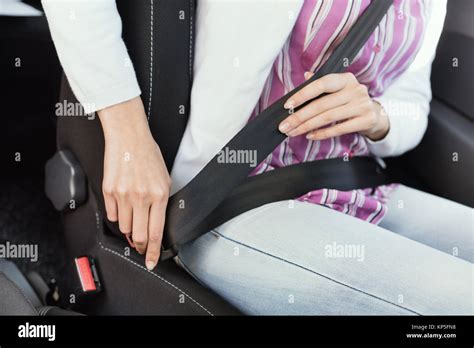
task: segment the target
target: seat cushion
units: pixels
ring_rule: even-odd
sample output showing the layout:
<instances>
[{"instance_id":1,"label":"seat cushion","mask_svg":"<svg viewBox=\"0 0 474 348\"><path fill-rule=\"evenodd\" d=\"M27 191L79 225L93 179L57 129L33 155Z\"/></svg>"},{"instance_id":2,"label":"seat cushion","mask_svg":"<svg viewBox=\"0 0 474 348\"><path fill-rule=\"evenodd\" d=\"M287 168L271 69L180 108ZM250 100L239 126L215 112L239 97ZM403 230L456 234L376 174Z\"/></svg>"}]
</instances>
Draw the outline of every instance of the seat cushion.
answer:
<instances>
[{"instance_id":1,"label":"seat cushion","mask_svg":"<svg viewBox=\"0 0 474 348\"><path fill-rule=\"evenodd\" d=\"M3 272L0 272L0 315L37 315L37 311L30 301L25 295L20 288L15 285Z\"/></svg>"}]
</instances>

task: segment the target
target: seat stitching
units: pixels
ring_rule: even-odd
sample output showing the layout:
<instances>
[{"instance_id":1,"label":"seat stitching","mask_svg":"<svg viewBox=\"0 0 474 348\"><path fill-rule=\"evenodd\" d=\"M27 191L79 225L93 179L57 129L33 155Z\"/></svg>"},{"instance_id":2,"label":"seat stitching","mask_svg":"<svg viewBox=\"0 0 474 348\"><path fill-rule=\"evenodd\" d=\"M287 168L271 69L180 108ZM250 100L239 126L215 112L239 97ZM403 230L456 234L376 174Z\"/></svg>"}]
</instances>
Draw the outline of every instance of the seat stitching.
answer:
<instances>
[{"instance_id":1,"label":"seat stitching","mask_svg":"<svg viewBox=\"0 0 474 348\"><path fill-rule=\"evenodd\" d=\"M352 286L339 281L315 271L296 263L277 256L256 248L240 242L225 236L220 233L214 229L213 231L221 237L225 239L233 242L250 249L268 256L297 267L336 283L343 286L364 294L368 296L390 304L408 311L413 313L417 315L422 315L415 311L392 302L373 294L364 291L356 288Z\"/></svg>"},{"instance_id":2,"label":"seat stitching","mask_svg":"<svg viewBox=\"0 0 474 348\"><path fill-rule=\"evenodd\" d=\"M192 69L193 57L193 25L194 9L193 0L191 0L190 3L190 15L189 13L190 19L190 38L189 43L190 41L189 50L189 75L191 80L192 80L193 68Z\"/></svg>"},{"instance_id":3,"label":"seat stitching","mask_svg":"<svg viewBox=\"0 0 474 348\"><path fill-rule=\"evenodd\" d=\"M105 250L129 262L139 268L145 271L159 279L181 293L188 298L211 316L215 316L209 310L188 294L177 286L173 284L169 281L149 270L143 266L113 250L105 246L100 242L99 243L100 247Z\"/></svg>"},{"instance_id":4,"label":"seat stitching","mask_svg":"<svg viewBox=\"0 0 474 348\"><path fill-rule=\"evenodd\" d=\"M153 1L155 0L150 0L150 63L149 84L149 90L148 111L148 120L150 119L151 113L152 100L153 82L153 45L154 39L153 35L154 27L154 6Z\"/></svg>"}]
</instances>

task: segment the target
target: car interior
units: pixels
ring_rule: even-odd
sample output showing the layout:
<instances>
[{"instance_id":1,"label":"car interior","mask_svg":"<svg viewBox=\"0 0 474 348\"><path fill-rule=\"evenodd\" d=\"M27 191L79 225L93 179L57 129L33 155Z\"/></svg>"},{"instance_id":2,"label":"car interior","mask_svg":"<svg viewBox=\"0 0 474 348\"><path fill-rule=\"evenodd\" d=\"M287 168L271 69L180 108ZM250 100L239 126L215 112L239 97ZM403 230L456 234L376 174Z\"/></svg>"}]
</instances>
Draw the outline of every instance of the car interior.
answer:
<instances>
[{"instance_id":1,"label":"car interior","mask_svg":"<svg viewBox=\"0 0 474 348\"><path fill-rule=\"evenodd\" d=\"M45 17L0 16L0 79L3 129L0 150L1 166L0 179L0 245L38 245L36 259L0 257L0 315L241 315L239 310L185 272L171 257L160 262L152 272L144 267L144 258L133 250L119 232L117 225L106 220L101 188L104 144L102 130L98 118L73 108L77 103L58 60ZM427 132L419 146L400 157L385 159L387 169L394 180L436 195L473 207L474 139L473 65L474 57L474 2L467 0L448 0L447 16L433 65L431 78L433 95ZM192 79L192 38L189 34L194 14L193 1L179 0L163 3L163 11L157 11L155 21L164 24L153 34L154 45L167 48L155 56L155 65L167 73L156 72L154 85L168 87L149 89L149 40L141 39L149 27L142 15L149 11L149 2L117 0L123 23L123 33L144 97L149 95L157 109L169 117L150 121L150 128L154 129L168 167L172 166L187 120L181 112L188 109ZM186 16L171 21L166 11L178 11L184 7ZM58 106L66 110L72 105L70 113L57 115ZM24 1L40 11L40 1Z\"/></svg>"}]
</instances>

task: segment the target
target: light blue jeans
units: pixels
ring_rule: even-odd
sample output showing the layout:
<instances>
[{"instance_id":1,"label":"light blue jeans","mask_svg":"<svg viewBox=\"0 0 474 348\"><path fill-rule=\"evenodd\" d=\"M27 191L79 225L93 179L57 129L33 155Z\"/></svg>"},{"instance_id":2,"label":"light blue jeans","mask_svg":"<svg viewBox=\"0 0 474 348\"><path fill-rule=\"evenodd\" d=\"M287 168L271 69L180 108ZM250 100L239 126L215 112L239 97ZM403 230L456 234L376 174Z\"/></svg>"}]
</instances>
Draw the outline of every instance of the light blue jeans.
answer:
<instances>
[{"instance_id":1,"label":"light blue jeans","mask_svg":"<svg viewBox=\"0 0 474 348\"><path fill-rule=\"evenodd\" d=\"M389 202L389 212L380 227L322 206L295 201L285 201L268 204L240 215L182 248L177 261L192 275L245 313L255 315L394 315L473 314L473 209L405 186L400 186L393 194Z\"/></svg>"}]
</instances>

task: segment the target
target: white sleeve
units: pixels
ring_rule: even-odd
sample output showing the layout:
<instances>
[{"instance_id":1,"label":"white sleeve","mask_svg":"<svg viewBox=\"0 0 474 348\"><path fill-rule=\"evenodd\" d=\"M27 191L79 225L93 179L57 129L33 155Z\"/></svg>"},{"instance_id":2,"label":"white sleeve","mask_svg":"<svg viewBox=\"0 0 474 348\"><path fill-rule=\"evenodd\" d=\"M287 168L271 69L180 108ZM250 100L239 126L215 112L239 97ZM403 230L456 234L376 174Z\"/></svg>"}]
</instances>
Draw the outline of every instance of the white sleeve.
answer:
<instances>
[{"instance_id":1,"label":"white sleeve","mask_svg":"<svg viewBox=\"0 0 474 348\"><path fill-rule=\"evenodd\" d=\"M59 58L75 96L83 106L86 112L90 113L133 98L141 94L135 73L122 37L122 23L114 0L42 0L43 7L47 17L51 33Z\"/></svg>"},{"instance_id":2,"label":"white sleeve","mask_svg":"<svg viewBox=\"0 0 474 348\"><path fill-rule=\"evenodd\" d=\"M430 83L431 65L435 55L438 42L443 28L447 4L447 0L430 0L431 12L429 16L425 35L420 49L415 58L406 71L401 74L385 91L381 96L374 98L387 112L390 124L390 130L384 138L378 141L367 140L369 150L374 156L383 157L398 156L416 147L422 139L427 127L430 101L432 96Z\"/></svg>"}]
</instances>

